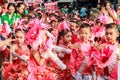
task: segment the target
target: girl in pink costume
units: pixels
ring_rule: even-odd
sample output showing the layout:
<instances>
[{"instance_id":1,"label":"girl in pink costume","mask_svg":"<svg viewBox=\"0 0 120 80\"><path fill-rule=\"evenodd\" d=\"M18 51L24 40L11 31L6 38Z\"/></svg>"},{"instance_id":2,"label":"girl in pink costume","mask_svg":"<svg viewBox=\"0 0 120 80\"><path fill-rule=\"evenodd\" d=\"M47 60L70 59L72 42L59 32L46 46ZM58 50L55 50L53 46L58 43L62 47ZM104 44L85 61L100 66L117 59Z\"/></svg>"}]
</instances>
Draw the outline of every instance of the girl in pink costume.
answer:
<instances>
[{"instance_id":1,"label":"girl in pink costume","mask_svg":"<svg viewBox=\"0 0 120 80\"><path fill-rule=\"evenodd\" d=\"M62 52L59 52L58 55L63 62L67 67L67 69L65 70L60 70L56 73L58 73L58 79L56 80L71 80L72 78L72 76L70 72L69 61L70 63L70 56L72 49L71 51L70 47L72 44L71 45L72 34L69 30L65 29L66 30L62 30L59 34L58 39L58 46L65 48L67 49L63 51L62 49Z\"/></svg>"},{"instance_id":2,"label":"girl in pink costume","mask_svg":"<svg viewBox=\"0 0 120 80\"><path fill-rule=\"evenodd\" d=\"M79 35L79 30L80 26L77 21L78 20L72 20L74 21L70 21L70 27L72 34L72 43L75 43L79 41L79 37L78 33Z\"/></svg>"},{"instance_id":3,"label":"girl in pink costume","mask_svg":"<svg viewBox=\"0 0 120 80\"><path fill-rule=\"evenodd\" d=\"M7 80L20 80L18 79L22 80L20 79L24 80L27 80L28 73L27 68L27 62L29 59L29 50L25 44L24 42L25 40L25 36L24 36L25 34L23 30L19 29L17 31L16 29L15 35L15 39L14 43L15 44L11 43L10 50L10 60L9 62L5 62L3 63L3 67L2 71L4 79Z\"/></svg>"},{"instance_id":4,"label":"girl in pink costume","mask_svg":"<svg viewBox=\"0 0 120 80\"><path fill-rule=\"evenodd\" d=\"M48 40L45 32L47 32L43 30L43 32L41 29L41 31L43 34L41 38L40 37L41 41L38 42L41 42L37 44L40 44L36 47L34 49L33 45L31 49L31 54L29 63L28 68L29 73L28 80L56 80L57 76L58 75L54 73L54 68L53 67L49 67L47 61L49 60L48 56L49 58L48 54L49 56L48 45L47 44Z\"/></svg>"},{"instance_id":5,"label":"girl in pink costume","mask_svg":"<svg viewBox=\"0 0 120 80\"><path fill-rule=\"evenodd\" d=\"M31 23L32 26L27 33L26 38L27 36L27 44L31 45L32 46L31 51L32 55L31 53L30 60L28 65L29 77L28 75L28 80L56 80L57 78L57 74L53 71L55 71L55 67L54 69L55 66L60 66L58 67L62 69L62 70L66 69L66 65L64 64L63 63L57 56L55 53L52 52L54 51L56 46L54 44L53 46L54 36L52 34L47 31L45 25L43 25L43 24L38 21L40 20L33 20L34 23ZM55 64L54 66L54 67L50 67L52 66L49 66L48 60L51 60L51 63Z\"/></svg>"}]
</instances>

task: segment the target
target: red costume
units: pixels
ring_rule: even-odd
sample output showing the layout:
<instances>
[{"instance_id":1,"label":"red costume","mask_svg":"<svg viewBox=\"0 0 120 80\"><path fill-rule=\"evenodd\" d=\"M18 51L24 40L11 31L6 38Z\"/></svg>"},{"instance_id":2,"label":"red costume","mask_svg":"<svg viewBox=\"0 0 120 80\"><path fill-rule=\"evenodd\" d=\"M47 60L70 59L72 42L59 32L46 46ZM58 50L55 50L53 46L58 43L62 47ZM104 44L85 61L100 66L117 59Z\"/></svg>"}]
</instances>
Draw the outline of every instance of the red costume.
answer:
<instances>
[{"instance_id":1,"label":"red costume","mask_svg":"<svg viewBox=\"0 0 120 80\"><path fill-rule=\"evenodd\" d=\"M12 63L8 62L4 62L3 64L3 68L6 70L3 70L3 76L5 80L11 79L14 80L19 79L26 80L28 75L27 66L27 65L24 61L17 57L13 57ZM25 45L24 48L24 49L20 47L18 49L18 46L16 46L16 51L15 49L16 54L22 57L23 56L27 58L29 58L29 51Z\"/></svg>"},{"instance_id":2,"label":"red costume","mask_svg":"<svg viewBox=\"0 0 120 80\"><path fill-rule=\"evenodd\" d=\"M89 42L87 43L81 42L80 44L80 48L76 49L73 50L71 55L70 62L70 68L72 75L75 75L77 71L78 72L81 74L91 74L91 66L92 62L91 55L91 46Z\"/></svg>"},{"instance_id":3,"label":"red costume","mask_svg":"<svg viewBox=\"0 0 120 80\"><path fill-rule=\"evenodd\" d=\"M118 69L117 71L118 67L117 60L119 52L119 48L120 50L118 43L112 44L114 45L110 44L107 43L103 50L101 50L101 61L97 61L98 67L103 69L104 70L103 75L110 76L110 79L108 80L116 80L117 78L117 73Z\"/></svg>"}]
</instances>

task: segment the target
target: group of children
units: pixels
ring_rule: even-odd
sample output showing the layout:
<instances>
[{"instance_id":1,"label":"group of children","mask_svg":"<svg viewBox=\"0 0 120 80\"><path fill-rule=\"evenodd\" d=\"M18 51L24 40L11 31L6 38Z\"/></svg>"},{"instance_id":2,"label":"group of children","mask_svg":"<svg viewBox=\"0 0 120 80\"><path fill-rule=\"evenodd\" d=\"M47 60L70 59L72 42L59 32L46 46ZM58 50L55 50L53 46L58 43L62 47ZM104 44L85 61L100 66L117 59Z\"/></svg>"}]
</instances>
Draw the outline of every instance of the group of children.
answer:
<instances>
[{"instance_id":1,"label":"group of children","mask_svg":"<svg viewBox=\"0 0 120 80\"><path fill-rule=\"evenodd\" d=\"M1 25L0 30L0 54L2 54L2 62L1 69L4 80L118 80L118 61L120 58L120 47L118 39L119 35L118 26L118 24L114 23L110 23L108 24L104 22L101 21L107 17L103 15L99 18L100 17L96 17L93 22L91 19L79 19L74 17L70 18L69 15L65 16L62 16L59 10L54 13L46 13L38 10L37 15L33 13L27 15L22 17L18 20L17 19L17 24L11 23L12 25L7 24Z\"/></svg>"}]
</instances>

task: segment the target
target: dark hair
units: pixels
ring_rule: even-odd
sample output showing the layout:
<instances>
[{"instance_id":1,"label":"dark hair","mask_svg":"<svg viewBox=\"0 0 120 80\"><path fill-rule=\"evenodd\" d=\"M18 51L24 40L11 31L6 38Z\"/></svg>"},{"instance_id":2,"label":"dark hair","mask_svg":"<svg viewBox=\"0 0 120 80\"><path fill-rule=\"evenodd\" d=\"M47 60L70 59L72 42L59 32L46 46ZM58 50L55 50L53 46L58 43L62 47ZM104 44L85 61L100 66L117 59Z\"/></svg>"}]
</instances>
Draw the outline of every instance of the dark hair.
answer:
<instances>
[{"instance_id":1,"label":"dark hair","mask_svg":"<svg viewBox=\"0 0 120 80\"><path fill-rule=\"evenodd\" d=\"M21 5L24 5L25 7L24 3L21 2L17 4L16 7L16 12L15 10L16 14L18 12L17 8L21 7ZM22 16L25 15L23 10Z\"/></svg>"},{"instance_id":2,"label":"dark hair","mask_svg":"<svg viewBox=\"0 0 120 80\"><path fill-rule=\"evenodd\" d=\"M61 32L59 32L57 43L58 45L59 43L59 42L62 36L65 36L68 32L72 32L71 31L66 29L67 30L61 30Z\"/></svg>"},{"instance_id":3,"label":"dark hair","mask_svg":"<svg viewBox=\"0 0 120 80\"><path fill-rule=\"evenodd\" d=\"M51 24L58 21L54 20L53 20L49 23Z\"/></svg>"},{"instance_id":4,"label":"dark hair","mask_svg":"<svg viewBox=\"0 0 120 80\"><path fill-rule=\"evenodd\" d=\"M109 23L111 24L106 24L105 27L105 29L113 29L114 28L118 30L118 25L117 25L114 23Z\"/></svg>"},{"instance_id":5,"label":"dark hair","mask_svg":"<svg viewBox=\"0 0 120 80\"><path fill-rule=\"evenodd\" d=\"M28 10L30 11L34 11L34 6L32 5L33 6L29 6Z\"/></svg>"},{"instance_id":6,"label":"dark hair","mask_svg":"<svg viewBox=\"0 0 120 80\"><path fill-rule=\"evenodd\" d=\"M91 29L90 25L87 23L82 23L80 27L80 29L83 28L90 28Z\"/></svg>"},{"instance_id":7,"label":"dark hair","mask_svg":"<svg viewBox=\"0 0 120 80\"><path fill-rule=\"evenodd\" d=\"M3 4L8 4L8 1L7 0L3 0Z\"/></svg>"},{"instance_id":8,"label":"dark hair","mask_svg":"<svg viewBox=\"0 0 120 80\"><path fill-rule=\"evenodd\" d=\"M52 16L56 17L58 16L54 13L51 13L50 15L49 13L49 17L54 17Z\"/></svg>"},{"instance_id":9,"label":"dark hair","mask_svg":"<svg viewBox=\"0 0 120 80\"><path fill-rule=\"evenodd\" d=\"M15 9L15 4L13 3L9 3L7 8L8 10L10 6L13 6Z\"/></svg>"},{"instance_id":10,"label":"dark hair","mask_svg":"<svg viewBox=\"0 0 120 80\"><path fill-rule=\"evenodd\" d=\"M1 10L0 17L2 15L2 11ZM2 7L2 5L0 4L1 9Z\"/></svg>"},{"instance_id":11,"label":"dark hair","mask_svg":"<svg viewBox=\"0 0 120 80\"><path fill-rule=\"evenodd\" d=\"M21 2L20 4L19 2L16 6L17 8L22 7L20 6L25 4Z\"/></svg>"},{"instance_id":12,"label":"dark hair","mask_svg":"<svg viewBox=\"0 0 120 80\"><path fill-rule=\"evenodd\" d=\"M15 32L16 33L20 31L21 32L25 33L26 32L22 29L18 28Z\"/></svg>"},{"instance_id":13,"label":"dark hair","mask_svg":"<svg viewBox=\"0 0 120 80\"><path fill-rule=\"evenodd\" d=\"M39 11L37 14L38 19L41 19L42 17L42 15Z\"/></svg>"},{"instance_id":14,"label":"dark hair","mask_svg":"<svg viewBox=\"0 0 120 80\"><path fill-rule=\"evenodd\" d=\"M74 18L70 18L70 22L77 23L78 21L78 20Z\"/></svg>"},{"instance_id":15,"label":"dark hair","mask_svg":"<svg viewBox=\"0 0 120 80\"><path fill-rule=\"evenodd\" d=\"M58 19L58 23L59 22L65 21L63 20L65 19L59 16L57 19Z\"/></svg>"},{"instance_id":16,"label":"dark hair","mask_svg":"<svg viewBox=\"0 0 120 80\"><path fill-rule=\"evenodd\" d=\"M105 8L108 2L109 3L111 8L112 6L112 5L111 1L107 0L104 2L104 4Z\"/></svg>"}]
</instances>

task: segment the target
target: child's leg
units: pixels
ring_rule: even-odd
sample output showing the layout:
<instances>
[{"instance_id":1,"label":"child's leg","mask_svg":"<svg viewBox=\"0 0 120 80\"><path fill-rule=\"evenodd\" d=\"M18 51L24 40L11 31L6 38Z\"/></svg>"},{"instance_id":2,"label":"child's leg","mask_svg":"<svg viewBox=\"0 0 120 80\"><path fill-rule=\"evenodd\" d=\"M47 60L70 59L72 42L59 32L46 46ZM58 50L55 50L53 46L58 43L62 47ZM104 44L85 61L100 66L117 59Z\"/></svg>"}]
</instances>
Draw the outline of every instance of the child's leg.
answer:
<instances>
[{"instance_id":1,"label":"child's leg","mask_svg":"<svg viewBox=\"0 0 120 80\"><path fill-rule=\"evenodd\" d=\"M97 79L96 72L93 72L92 76L92 80L97 80L96 77Z\"/></svg>"},{"instance_id":2,"label":"child's leg","mask_svg":"<svg viewBox=\"0 0 120 80\"><path fill-rule=\"evenodd\" d=\"M83 80L92 80L92 75L83 75Z\"/></svg>"},{"instance_id":3,"label":"child's leg","mask_svg":"<svg viewBox=\"0 0 120 80\"><path fill-rule=\"evenodd\" d=\"M104 77L101 76L97 76L97 80L105 80Z\"/></svg>"},{"instance_id":4,"label":"child's leg","mask_svg":"<svg viewBox=\"0 0 120 80\"><path fill-rule=\"evenodd\" d=\"M81 74L77 72L75 76L75 80L82 80L82 74Z\"/></svg>"}]
</instances>

